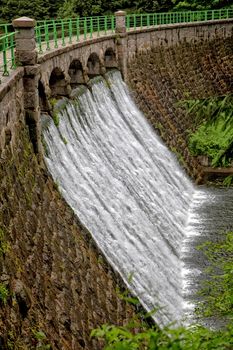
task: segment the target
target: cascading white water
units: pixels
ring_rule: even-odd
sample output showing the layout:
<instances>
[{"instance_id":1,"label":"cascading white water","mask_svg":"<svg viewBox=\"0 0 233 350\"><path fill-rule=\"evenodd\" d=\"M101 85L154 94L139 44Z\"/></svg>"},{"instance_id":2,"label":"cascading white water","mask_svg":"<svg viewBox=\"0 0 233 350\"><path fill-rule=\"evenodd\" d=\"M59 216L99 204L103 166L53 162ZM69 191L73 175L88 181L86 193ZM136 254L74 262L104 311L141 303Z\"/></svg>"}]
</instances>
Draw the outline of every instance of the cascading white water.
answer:
<instances>
[{"instance_id":1,"label":"cascading white water","mask_svg":"<svg viewBox=\"0 0 233 350\"><path fill-rule=\"evenodd\" d=\"M66 107L60 114L60 121L58 129L51 121L43 133L48 153L45 159L48 167L62 194L86 228L90 231L96 242L111 264L120 274L130 289L140 300L148 311L157 306L164 307L153 316L161 325L176 320L181 320L183 316L182 275L181 251L182 243L185 239L188 213L194 190L193 186L178 165L174 156L162 143L147 121L137 108L132 100L119 72L108 74L107 84L104 79L100 79L92 85L91 92L87 89L78 98L75 103L68 103ZM129 284L129 278L133 274L132 280Z\"/></svg>"}]
</instances>

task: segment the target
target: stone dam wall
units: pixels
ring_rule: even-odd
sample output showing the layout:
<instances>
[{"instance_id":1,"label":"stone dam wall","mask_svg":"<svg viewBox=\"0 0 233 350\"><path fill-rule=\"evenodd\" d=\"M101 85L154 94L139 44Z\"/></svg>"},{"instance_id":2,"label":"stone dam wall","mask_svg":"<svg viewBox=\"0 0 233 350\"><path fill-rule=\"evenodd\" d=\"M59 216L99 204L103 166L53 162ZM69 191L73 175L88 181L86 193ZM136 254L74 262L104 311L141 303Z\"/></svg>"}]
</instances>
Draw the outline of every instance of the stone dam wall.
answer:
<instances>
[{"instance_id":1,"label":"stone dam wall","mask_svg":"<svg viewBox=\"0 0 233 350\"><path fill-rule=\"evenodd\" d=\"M134 93L135 101L153 126L159 133L171 150L175 152L180 159L186 169L187 173L199 183L203 181L203 177L202 168L199 160L191 156L187 146L188 142L188 133L195 127L193 117L187 113L184 107L177 105L179 101L198 99L202 99L214 96L221 96L233 92L233 36L224 39L218 38L191 43L185 42L175 46L165 45L151 49L146 52L142 52L135 58L131 60L128 66L128 83Z\"/></svg>"},{"instance_id":2,"label":"stone dam wall","mask_svg":"<svg viewBox=\"0 0 233 350\"><path fill-rule=\"evenodd\" d=\"M117 296L117 288L123 290L121 279L112 270L93 241L89 233L80 223L59 194L59 190L49 175L39 155L35 154L29 134L29 127L26 123L24 103L23 74L23 68L18 70L11 78L8 88L3 87L1 91L0 116L0 222L0 350L21 349L36 349L38 345L36 334L41 330L46 336L45 344L50 344L52 349L76 350L83 349L101 349L101 344L89 338L91 330L105 323L120 325L130 319L134 314L134 310ZM3 296L3 285L7 288L8 294L4 300Z\"/></svg>"},{"instance_id":3,"label":"stone dam wall","mask_svg":"<svg viewBox=\"0 0 233 350\"><path fill-rule=\"evenodd\" d=\"M41 57L35 66L17 68L0 88L0 294L2 286L6 286L8 294L4 301L0 299L0 349L36 349L38 342L35 335L37 331L43 331L52 349L77 350L81 349L94 350L101 349L101 344L91 340L89 336L92 329L104 323L122 324L131 318L136 312L117 296L116 288L123 283L106 262L87 231L74 216L72 211L60 196L58 187L52 180L45 167L40 153L35 153L35 128L38 138L40 109L38 87L40 80L46 93L50 94L49 80L52 70L60 67L65 78L65 83L69 85L71 81L68 75L69 66L73 59L80 59L84 67L90 55L96 51L101 58L100 63L104 66L104 50L110 47L115 53L116 60L133 92L137 104L170 147L184 157L188 173L198 180L201 176L200 166L189 154L187 148L187 129L192 127L192 120L188 119L184 111L176 106L177 101L184 98L200 98L232 92L232 26L222 22L216 25L210 24L210 30L204 25L175 26L166 30L134 32L110 37L106 43L98 39L94 45L76 45L74 49L70 48L60 49L57 55L53 52ZM88 76L88 69L84 70L84 77ZM29 91L34 88L34 95Z\"/></svg>"}]
</instances>

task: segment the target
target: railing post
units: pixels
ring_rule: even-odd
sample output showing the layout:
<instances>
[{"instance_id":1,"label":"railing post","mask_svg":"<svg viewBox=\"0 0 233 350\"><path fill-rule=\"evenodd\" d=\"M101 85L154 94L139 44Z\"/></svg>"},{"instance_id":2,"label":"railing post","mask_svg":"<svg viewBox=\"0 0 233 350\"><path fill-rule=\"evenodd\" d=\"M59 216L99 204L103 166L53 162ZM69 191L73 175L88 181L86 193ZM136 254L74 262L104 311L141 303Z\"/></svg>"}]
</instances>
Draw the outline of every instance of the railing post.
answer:
<instances>
[{"instance_id":1,"label":"railing post","mask_svg":"<svg viewBox=\"0 0 233 350\"><path fill-rule=\"evenodd\" d=\"M38 84L39 80L40 68L37 64L37 57L35 35L34 29L35 25L35 20L25 17L20 17L22 18L15 19L12 23L16 31L15 37L16 49L15 54L17 63L22 66L24 66L24 74L23 78L24 92L24 100L25 122L28 127L29 131L30 138L35 152L41 154L42 149L41 142L41 133L40 110L39 105Z\"/></svg>"},{"instance_id":2,"label":"railing post","mask_svg":"<svg viewBox=\"0 0 233 350\"><path fill-rule=\"evenodd\" d=\"M116 21L116 25L115 32L118 33L126 33L126 12L122 11L117 11L116 13L115 11Z\"/></svg>"},{"instance_id":3,"label":"railing post","mask_svg":"<svg viewBox=\"0 0 233 350\"><path fill-rule=\"evenodd\" d=\"M27 65L35 65L37 62L37 53L35 49L36 47L35 35L34 30L35 24L35 20L27 17L20 17L22 18L14 19L12 23L14 27L16 32L15 36L16 46L16 55L15 53L17 63L24 66Z\"/></svg>"},{"instance_id":4,"label":"railing post","mask_svg":"<svg viewBox=\"0 0 233 350\"><path fill-rule=\"evenodd\" d=\"M116 26L115 30L116 36L116 51L119 68L121 71L124 79L127 80L127 66L128 56L127 43L128 37L127 39L126 24L126 13L123 11L117 11L116 13L115 11L116 21Z\"/></svg>"}]
</instances>

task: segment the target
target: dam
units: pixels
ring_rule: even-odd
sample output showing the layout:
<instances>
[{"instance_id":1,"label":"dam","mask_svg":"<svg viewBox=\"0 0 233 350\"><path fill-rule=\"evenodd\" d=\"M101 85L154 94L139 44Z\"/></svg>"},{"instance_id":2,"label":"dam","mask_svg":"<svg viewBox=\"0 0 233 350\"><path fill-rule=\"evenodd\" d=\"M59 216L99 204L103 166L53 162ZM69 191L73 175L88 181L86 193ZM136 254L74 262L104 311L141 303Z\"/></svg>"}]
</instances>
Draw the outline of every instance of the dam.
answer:
<instances>
[{"instance_id":1,"label":"dam","mask_svg":"<svg viewBox=\"0 0 233 350\"><path fill-rule=\"evenodd\" d=\"M63 196L84 225L93 234L98 245L108 260L124 279L129 288L139 299L148 311L159 309L153 316L157 323L166 325L171 322L186 320L185 305L189 306L183 295L188 284L197 284L197 275L202 273L197 266L190 270L191 264L184 264L185 260L195 259L195 252L193 236L197 239L205 241L221 230L232 228L231 212L233 208L232 191L200 190L193 185L177 162L173 154L164 146L133 102L119 72L107 74L106 81L101 79L91 85L91 92L87 89L72 103L67 105L59 115L59 124L57 128L51 121L44 133L47 152L46 163ZM214 209L208 211L208 216L200 212L206 210L206 205L224 213L219 227L219 218ZM131 284L127 280L131 276ZM189 287L189 294L193 296Z\"/></svg>"},{"instance_id":2,"label":"dam","mask_svg":"<svg viewBox=\"0 0 233 350\"><path fill-rule=\"evenodd\" d=\"M101 349L100 345L89 337L90 331L104 323L121 325L135 316L135 308L120 298L117 291L129 289L146 310L159 309L153 316L157 323L165 325L173 321L181 323L192 317L195 306L195 295L205 263L203 255L195 249L197 245L232 228L232 190L197 187L193 182L201 176L201 167L184 152L188 168L187 173L192 173L194 180L190 180L185 172L154 130L165 130L168 144L185 145L185 120L183 112L175 111L174 102L186 93L199 95L230 92L232 88L232 21L230 17L217 20L192 16L201 22L160 23L156 26L140 28L138 20L127 19L127 31L112 32L112 19L105 31L96 34L87 32L87 38L63 46L61 41L56 43L51 33L44 42L38 40L40 32L36 27L37 37L33 39L33 21L26 19L27 26L20 29L22 35L16 48L16 57L22 63L3 77L0 87L0 147L1 151L0 174L1 178L0 197L1 208L0 219L1 247L5 247L1 258L1 285L6 286L9 293L1 312L0 343L4 347L11 338L17 344L26 344L29 348L35 341L34 332L43 331L54 349ZM183 59L179 52L194 52L198 46L203 54L203 67L194 60ZM19 44L25 43L26 37L33 43L27 46L27 50L19 50ZM54 101L64 99L57 111ZM123 16L121 12L117 20L120 26ZM141 70L145 61L149 72ZM206 66L211 68L207 74L202 73ZM178 79L180 69L186 73ZM155 54L162 60L152 61ZM16 28L26 24L21 20ZM188 71L188 64L194 71Z\"/></svg>"}]
</instances>

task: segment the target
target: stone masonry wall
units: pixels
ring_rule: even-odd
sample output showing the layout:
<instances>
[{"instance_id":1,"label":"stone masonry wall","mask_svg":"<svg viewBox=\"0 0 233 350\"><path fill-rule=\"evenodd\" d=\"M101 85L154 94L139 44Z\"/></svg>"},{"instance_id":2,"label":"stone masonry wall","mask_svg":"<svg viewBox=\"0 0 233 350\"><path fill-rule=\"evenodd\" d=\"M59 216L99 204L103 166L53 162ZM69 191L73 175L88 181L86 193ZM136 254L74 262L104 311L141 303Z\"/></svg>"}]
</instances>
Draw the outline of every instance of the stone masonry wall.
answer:
<instances>
[{"instance_id":1,"label":"stone masonry wall","mask_svg":"<svg viewBox=\"0 0 233 350\"><path fill-rule=\"evenodd\" d=\"M124 34L109 38L104 42L98 39L92 48L85 47L85 56L77 44L72 48L64 48L58 52L46 53L39 61L33 75L30 67L19 67L0 87L0 349L7 350L18 349L29 350L38 348L40 344L37 334L44 333L43 345L50 344L52 349L63 350L98 350L102 345L90 339L90 331L104 323L123 324L134 314L134 310L118 297L116 290L121 281L109 266L95 245L89 233L79 222L59 194L59 190L50 177L39 155L35 155L32 145L32 130L28 130L26 122L32 126L32 120L25 114L33 113L39 116L38 95L35 87L34 92L35 101L31 100L25 84L36 82L40 77L47 94L49 78L52 68L61 67L69 84L67 71L73 59L85 58L84 69L89 54L97 51L103 66L104 54L106 49L115 45L116 57L127 79L125 54L128 59L128 80L135 95L135 99L141 109L171 147L184 158L188 173L194 176L197 180L201 178L201 171L196 161L190 157L187 148L187 130L192 122L176 104L180 99L205 97L232 91L232 38L192 44L185 42L178 46L171 39L174 33L179 41L182 27L172 27L163 32L155 30L128 34L128 38ZM192 33L202 40L207 39L195 25ZM183 36L191 34L187 29L183 28ZM222 28L212 28L212 35ZM27 77L23 74L28 70Z\"/></svg>"},{"instance_id":2,"label":"stone masonry wall","mask_svg":"<svg viewBox=\"0 0 233 350\"><path fill-rule=\"evenodd\" d=\"M0 165L0 322L0 349L5 350L17 349L30 350L38 348L40 344L38 337L39 332L43 332L46 337L43 341L43 345L50 344L52 349L77 350L82 349L97 350L101 348L100 344L90 339L91 330L105 323L120 324L127 321L134 313L131 307L119 298L116 291L117 287L121 282L108 265L95 245L88 232L81 225L71 210L60 196L59 190L34 152L30 141L28 129L24 121L24 116L21 109L21 114L14 114L12 122L14 126L12 137L6 142L5 131L1 140ZM13 100L16 104L24 99L13 96L16 91L14 86L8 101L13 113L18 113L21 108L10 105ZM1 130L4 130L6 121L5 111L1 110ZM18 91L17 96L23 91L21 81L17 81Z\"/></svg>"},{"instance_id":3,"label":"stone masonry wall","mask_svg":"<svg viewBox=\"0 0 233 350\"><path fill-rule=\"evenodd\" d=\"M232 20L222 20L216 21L213 21L174 24L162 25L156 27L139 29L128 32L127 47L128 62L139 53L144 52L144 53L152 48L159 47L163 45L172 46L185 42L189 43L194 42L210 41L217 37L222 38L226 38L231 36L233 32L233 25Z\"/></svg>"},{"instance_id":4,"label":"stone masonry wall","mask_svg":"<svg viewBox=\"0 0 233 350\"><path fill-rule=\"evenodd\" d=\"M139 53L136 58L132 59L129 63L128 68L128 81L130 86L134 93L135 100L140 108L171 149L177 153L178 157L183 162L188 174L198 182L202 182L202 173L199 161L190 155L187 147L188 137L188 131L194 127L192 117L188 116L184 108L178 107L177 102L182 100L206 98L212 96L218 96L233 92L233 37L223 39L217 38L211 41L206 41L195 43L191 43L183 42L182 44L171 46L164 45L155 47L148 51Z\"/></svg>"}]
</instances>

